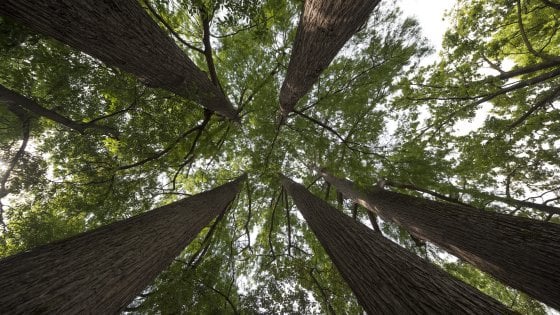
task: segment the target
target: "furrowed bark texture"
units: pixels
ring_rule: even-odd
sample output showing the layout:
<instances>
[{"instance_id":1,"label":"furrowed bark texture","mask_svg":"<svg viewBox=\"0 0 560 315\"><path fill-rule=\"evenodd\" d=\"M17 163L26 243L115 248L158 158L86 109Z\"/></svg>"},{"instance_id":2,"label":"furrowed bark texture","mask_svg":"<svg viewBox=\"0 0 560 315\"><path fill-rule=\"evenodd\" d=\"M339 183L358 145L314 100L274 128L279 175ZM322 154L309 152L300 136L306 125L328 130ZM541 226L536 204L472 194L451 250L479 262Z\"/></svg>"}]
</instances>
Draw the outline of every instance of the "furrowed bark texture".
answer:
<instances>
[{"instance_id":1,"label":"furrowed bark texture","mask_svg":"<svg viewBox=\"0 0 560 315\"><path fill-rule=\"evenodd\" d=\"M298 100L306 94L317 80L320 74L330 63L343 46L358 29L362 25L366 22L374 7L378 4L380 0L355 0L351 1L339 0L306 0L299 23L286 76L280 92L280 108L282 116L286 117L293 109Z\"/></svg>"},{"instance_id":2,"label":"furrowed bark texture","mask_svg":"<svg viewBox=\"0 0 560 315\"><path fill-rule=\"evenodd\" d=\"M212 84L205 73L201 71L150 17L135 0L1 0L0 5L0 15L8 16L24 24L38 32L53 37L106 63L136 75L149 86L162 88L199 103L203 106L228 118L236 119L237 113L222 92Z\"/></svg>"},{"instance_id":3,"label":"furrowed bark texture","mask_svg":"<svg viewBox=\"0 0 560 315\"><path fill-rule=\"evenodd\" d=\"M380 188L364 193L351 181L334 177L323 170L322 174L325 179L348 197L381 216L384 220L391 221L401 226L417 237L432 242L465 261L490 274L503 283L526 293L556 309L560 309L560 225L486 211L460 205L433 201L384 190Z\"/></svg>"},{"instance_id":4,"label":"furrowed bark texture","mask_svg":"<svg viewBox=\"0 0 560 315\"><path fill-rule=\"evenodd\" d=\"M236 180L209 191L170 204L140 215L107 226L6 258L0 262L0 314L34 314L38 313L59 314L114 314L127 305L135 295L141 292L197 235L211 220L228 207L239 191L243 176Z\"/></svg>"},{"instance_id":5,"label":"furrowed bark texture","mask_svg":"<svg viewBox=\"0 0 560 315\"><path fill-rule=\"evenodd\" d=\"M512 312L498 302L466 284L452 277L448 274L373 231L366 226L351 219L308 191L305 187L284 177L282 183L293 199L296 205L363 307L370 314L508 314Z\"/></svg>"}]
</instances>

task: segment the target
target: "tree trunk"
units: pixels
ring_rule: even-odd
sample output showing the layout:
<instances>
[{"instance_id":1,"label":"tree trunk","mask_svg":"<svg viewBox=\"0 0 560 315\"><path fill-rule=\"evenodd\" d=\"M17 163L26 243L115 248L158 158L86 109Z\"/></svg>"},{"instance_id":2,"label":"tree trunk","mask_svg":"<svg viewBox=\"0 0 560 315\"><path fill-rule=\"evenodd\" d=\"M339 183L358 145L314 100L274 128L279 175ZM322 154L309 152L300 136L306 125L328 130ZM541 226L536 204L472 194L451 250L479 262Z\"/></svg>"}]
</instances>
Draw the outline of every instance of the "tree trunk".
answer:
<instances>
[{"instance_id":1,"label":"tree trunk","mask_svg":"<svg viewBox=\"0 0 560 315\"><path fill-rule=\"evenodd\" d=\"M0 314L38 313L61 314L113 314L125 307L135 295L141 292L197 235L209 222L221 212L226 210L239 191L240 182L244 180L244 176L212 190L170 204L140 215L118 222L60 241L9 257L0 262Z\"/></svg>"},{"instance_id":2,"label":"tree trunk","mask_svg":"<svg viewBox=\"0 0 560 315\"><path fill-rule=\"evenodd\" d=\"M14 19L41 33L45 34L93 56L110 65L120 68L137 76L149 86L162 88L199 103L203 106L233 120L237 118L236 111L223 94L209 79L158 26L141 7L136 0L76 0L2 0L0 4L0 14Z\"/></svg>"},{"instance_id":3,"label":"tree trunk","mask_svg":"<svg viewBox=\"0 0 560 315\"><path fill-rule=\"evenodd\" d=\"M10 107L15 106L23 109L34 117L42 117L63 125L80 133L84 133L88 129L96 130L106 135L116 136L117 132L112 128L105 126L94 124L82 123L74 121L56 112L42 106L33 100L7 88L0 84L0 103L5 103Z\"/></svg>"},{"instance_id":4,"label":"tree trunk","mask_svg":"<svg viewBox=\"0 0 560 315\"><path fill-rule=\"evenodd\" d=\"M280 92L280 106L281 114L284 118L293 110L295 105L311 88L318 78L320 74L330 63L343 46L350 38L367 20L374 7L378 4L380 0L356 0L352 1L338 0L306 0L299 23L286 76Z\"/></svg>"},{"instance_id":5,"label":"tree trunk","mask_svg":"<svg viewBox=\"0 0 560 315\"><path fill-rule=\"evenodd\" d=\"M475 196L478 195L490 200L503 202L511 206L518 207L525 207L534 209L542 211L552 215L556 214L560 216L560 208L544 204L540 204L523 200L518 200L513 198L507 197L503 197L482 192L474 192L467 190L459 189L459 191L470 194ZM457 199L452 198L430 190L422 188L412 184L405 184L392 181L386 181L385 184L386 185L398 188L413 190L426 193L440 199L454 203L461 204L468 207L472 207L469 205L461 202Z\"/></svg>"},{"instance_id":6,"label":"tree trunk","mask_svg":"<svg viewBox=\"0 0 560 315\"><path fill-rule=\"evenodd\" d=\"M284 177L282 183L311 228L354 293L362 306L369 314L504 314L513 313L504 306L481 292L454 278L405 249L381 236L362 224L354 221L311 193L303 186Z\"/></svg>"},{"instance_id":7,"label":"tree trunk","mask_svg":"<svg viewBox=\"0 0 560 315\"><path fill-rule=\"evenodd\" d=\"M417 237L432 242L465 261L490 274L507 285L526 293L554 308L560 309L560 225L471 208L456 204L443 203L410 196L377 188L366 193L361 191L350 181L334 177L323 170L321 172L324 178L347 196L380 216L385 220L395 222Z\"/></svg>"}]
</instances>

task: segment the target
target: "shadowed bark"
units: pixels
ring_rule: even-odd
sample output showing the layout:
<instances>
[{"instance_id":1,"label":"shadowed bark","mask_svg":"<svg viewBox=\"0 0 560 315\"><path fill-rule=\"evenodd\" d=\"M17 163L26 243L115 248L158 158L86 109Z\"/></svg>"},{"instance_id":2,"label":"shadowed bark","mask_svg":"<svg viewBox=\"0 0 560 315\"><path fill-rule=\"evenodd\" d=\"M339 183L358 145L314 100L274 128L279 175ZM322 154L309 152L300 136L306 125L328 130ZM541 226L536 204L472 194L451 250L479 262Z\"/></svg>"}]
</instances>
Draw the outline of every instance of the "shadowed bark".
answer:
<instances>
[{"instance_id":1,"label":"shadowed bark","mask_svg":"<svg viewBox=\"0 0 560 315\"><path fill-rule=\"evenodd\" d=\"M353 220L311 193L303 186L283 176L282 183L293 199L296 205L342 275L366 312L370 314L508 314L512 312L498 302L466 284L452 277L441 270L373 231L364 225Z\"/></svg>"},{"instance_id":2,"label":"shadowed bark","mask_svg":"<svg viewBox=\"0 0 560 315\"><path fill-rule=\"evenodd\" d=\"M0 4L0 15L8 16L43 34L51 36L60 41L95 57L108 64L134 74L149 86L162 88L199 103L203 106L231 119L237 119L236 111L224 95L211 81L157 25L142 8L136 0L78 0L2 0Z\"/></svg>"},{"instance_id":3,"label":"shadowed bark","mask_svg":"<svg viewBox=\"0 0 560 315\"><path fill-rule=\"evenodd\" d=\"M283 119L293 110L295 105L311 88L318 78L320 74L330 63L343 46L350 38L367 20L374 7L378 4L380 0L356 0L352 1L336 0L307 0L304 4L303 12L300 19L286 76L280 92L280 108Z\"/></svg>"},{"instance_id":4,"label":"shadowed bark","mask_svg":"<svg viewBox=\"0 0 560 315\"><path fill-rule=\"evenodd\" d=\"M247 177L243 176L236 180L216 188L153 210L146 213L50 244L0 260L0 314L38 313L61 314L113 314L124 308L136 294L140 293L197 235L214 218L220 213L226 210L240 190L240 183Z\"/></svg>"},{"instance_id":5,"label":"shadowed bark","mask_svg":"<svg viewBox=\"0 0 560 315\"><path fill-rule=\"evenodd\" d=\"M319 170L322 176L346 196L375 213L385 220L393 222L401 226L418 238L432 242L465 261L488 273L503 283L528 294L552 307L560 309L560 225L482 210L457 204L438 202L393 192L378 188L366 192L362 191L351 181L334 177L324 170Z\"/></svg>"}]
</instances>

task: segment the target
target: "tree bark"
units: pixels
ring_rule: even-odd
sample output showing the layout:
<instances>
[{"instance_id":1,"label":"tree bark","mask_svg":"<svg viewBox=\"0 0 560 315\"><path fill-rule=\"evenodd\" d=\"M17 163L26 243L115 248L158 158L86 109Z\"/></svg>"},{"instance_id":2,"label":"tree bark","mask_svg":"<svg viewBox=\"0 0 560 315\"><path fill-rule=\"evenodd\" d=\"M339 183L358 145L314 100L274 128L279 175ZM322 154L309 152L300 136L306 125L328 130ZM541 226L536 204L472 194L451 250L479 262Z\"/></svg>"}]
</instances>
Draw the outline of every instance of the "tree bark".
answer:
<instances>
[{"instance_id":1,"label":"tree bark","mask_svg":"<svg viewBox=\"0 0 560 315\"><path fill-rule=\"evenodd\" d=\"M318 78L320 74L330 63L343 46L350 38L367 20L374 7L378 4L380 0L356 0L352 1L336 0L306 0L299 23L286 76L280 92L280 108L283 119L293 110L295 105L311 88Z\"/></svg>"},{"instance_id":2,"label":"tree bark","mask_svg":"<svg viewBox=\"0 0 560 315\"><path fill-rule=\"evenodd\" d=\"M51 36L108 64L117 67L138 77L149 86L162 88L194 101L211 110L231 119L237 119L237 112L219 89L211 83L206 74L200 70L149 16L135 0L105 0L101 1L91 0L2 0L0 4L0 14L14 19L43 34Z\"/></svg>"},{"instance_id":3,"label":"tree bark","mask_svg":"<svg viewBox=\"0 0 560 315\"><path fill-rule=\"evenodd\" d=\"M321 175L330 183L356 202L381 216L384 220L391 221L403 227L416 237L432 242L465 261L488 273L503 283L528 294L552 307L560 309L560 225L497 213L459 205L433 201L376 188L364 193L351 181L334 177L322 169Z\"/></svg>"},{"instance_id":4,"label":"tree bark","mask_svg":"<svg viewBox=\"0 0 560 315\"><path fill-rule=\"evenodd\" d=\"M560 208L543 204L531 202L524 200L520 200L509 197L504 197L482 192L476 192L476 194L468 190L459 189L459 191L473 195L479 195L491 200L503 202L511 206L518 207L526 207L545 212L551 215L555 214L560 215ZM388 180L385 181L385 185L398 188L413 190L429 194L439 199L458 204L468 207L473 208L473 207L458 200L458 199L449 197L439 193L411 184L406 184Z\"/></svg>"},{"instance_id":5,"label":"tree bark","mask_svg":"<svg viewBox=\"0 0 560 315\"><path fill-rule=\"evenodd\" d=\"M403 248L379 235L364 225L356 222L311 193L303 186L283 176L282 183L311 228L354 293L365 311L371 314L507 314L512 312L498 302L466 284L454 278Z\"/></svg>"},{"instance_id":6,"label":"tree bark","mask_svg":"<svg viewBox=\"0 0 560 315\"><path fill-rule=\"evenodd\" d=\"M8 104L8 106L16 106L23 109L34 117L42 117L63 125L80 133L84 133L88 129L96 130L107 135L117 136L117 131L114 129L109 127L96 124L82 123L74 121L56 112L42 106L33 100L22 95L12 90L11 90L0 84L0 102L3 103Z\"/></svg>"},{"instance_id":7,"label":"tree bark","mask_svg":"<svg viewBox=\"0 0 560 315\"><path fill-rule=\"evenodd\" d=\"M0 261L0 314L38 313L61 314L113 314L124 308L130 300L150 283L197 235L209 222L221 212L225 211L240 190L240 182L244 180L245 176L222 186L170 204L140 215L118 222L60 241L9 257Z\"/></svg>"}]
</instances>

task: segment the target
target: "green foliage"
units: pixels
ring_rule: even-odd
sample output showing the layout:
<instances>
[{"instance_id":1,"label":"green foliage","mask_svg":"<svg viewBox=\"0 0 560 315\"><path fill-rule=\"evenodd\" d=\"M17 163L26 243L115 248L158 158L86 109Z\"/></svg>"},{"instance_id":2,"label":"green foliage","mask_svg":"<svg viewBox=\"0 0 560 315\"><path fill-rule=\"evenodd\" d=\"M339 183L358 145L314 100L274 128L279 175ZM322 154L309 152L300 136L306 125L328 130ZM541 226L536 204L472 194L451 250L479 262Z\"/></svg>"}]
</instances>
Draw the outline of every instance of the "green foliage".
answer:
<instances>
[{"instance_id":1,"label":"green foliage","mask_svg":"<svg viewBox=\"0 0 560 315\"><path fill-rule=\"evenodd\" d=\"M520 36L516 7L508 1L460 1L451 16L457 21L445 36L441 58L434 64L421 67L419 62L431 52L417 23L391 4L384 2L323 73L314 87L280 128L277 123L278 96L303 1L152 0L142 5L201 69L209 70L204 54L202 19L210 19L214 62L221 86L242 117L241 125L207 113L197 105L165 91L145 87L137 79L51 39L39 35L7 19L0 18L0 83L77 122L95 122L117 131L111 135L89 130L81 134L45 118L30 118L30 143L10 174L1 206L7 228L1 233L0 258L113 222L219 185L246 171L250 178L228 214L217 223L215 230L208 226L155 282L131 303L125 312L135 314L224 314L312 313L361 314L360 306L308 226L279 186L278 171L303 182L314 192L351 216L351 203L338 204L335 191L316 179L307 167L312 164L325 166L367 188L383 178L428 188L490 210L511 212L516 209L489 203L488 194L504 195L506 190L513 197L537 196L549 190L543 199L555 197L560 185L558 151L560 144L559 113L550 102L513 128L512 123L558 86L558 77L504 93L479 104L474 103L517 82L527 81L559 68L555 65L503 80L488 72L488 67L518 69L558 59L558 12L537 1L521 1L522 19L529 41L538 54L531 53ZM447 271L525 314L543 314L540 303L501 285L466 264L435 261ZM20 147L24 128L21 119L0 102L0 176ZM417 246L406 231L391 223L381 222L384 235L424 258L430 258L431 249ZM482 103L490 114L479 128L466 132L457 123L475 119ZM515 214L544 220L545 215L522 207ZM367 215L360 210L356 220L367 222Z\"/></svg>"}]
</instances>

